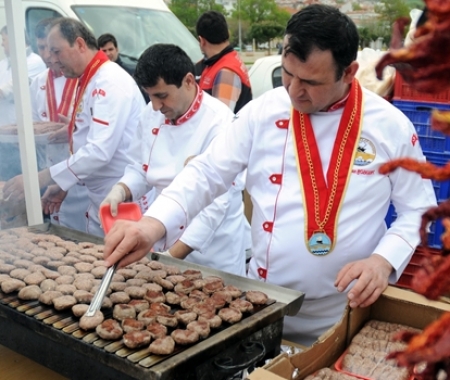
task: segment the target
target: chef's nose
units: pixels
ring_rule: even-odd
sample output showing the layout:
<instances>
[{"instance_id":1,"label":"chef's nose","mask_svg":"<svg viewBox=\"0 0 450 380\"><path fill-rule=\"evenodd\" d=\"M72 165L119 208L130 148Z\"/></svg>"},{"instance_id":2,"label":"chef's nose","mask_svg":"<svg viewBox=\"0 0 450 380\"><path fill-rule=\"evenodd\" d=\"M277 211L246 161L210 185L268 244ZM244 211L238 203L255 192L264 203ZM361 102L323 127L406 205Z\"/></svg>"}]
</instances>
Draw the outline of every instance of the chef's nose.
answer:
<instances>
[{"instance_id":1,"label":"chef's nose","mask_svg":"<svg viewBox=\"0 0 450 380\"><path fill-rule=\"evenodd\" d=\"M151 100L152 106L154 111L158 111L162 108L163 104L164 103L160 100L156 98L152 98Z\"/></svg>"}]
</instances>

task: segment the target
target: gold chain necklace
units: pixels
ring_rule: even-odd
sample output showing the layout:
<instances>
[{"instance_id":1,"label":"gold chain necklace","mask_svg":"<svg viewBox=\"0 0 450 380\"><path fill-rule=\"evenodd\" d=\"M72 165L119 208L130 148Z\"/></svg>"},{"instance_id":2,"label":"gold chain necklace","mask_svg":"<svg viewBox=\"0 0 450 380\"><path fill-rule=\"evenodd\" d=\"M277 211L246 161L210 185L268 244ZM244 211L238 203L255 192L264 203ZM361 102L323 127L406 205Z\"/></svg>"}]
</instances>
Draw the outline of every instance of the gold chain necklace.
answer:
<instances>
[{"instance_id":1,"label":"gold chain necklace","mask_svg":"<svg viewBox=\"0 0 450 380\"><path fill-rule=\"evenodd\" d=\"M319 192L317 186L311 154L306 136L306 130L304 120L304 114L300 113L301 136L310 172L312 182L314 197L314 211L315 221L318 227L323 231L326 224L327 224L334 201L338 183L338 176L340 165L341 164L345 146L357 111L358 97L358 92L355 90L355 99L351 115L343 137L339 147L339 149L336 168L333 174L333 180L331 188L331 192L323 220L320 220Z\"/></svg>"}]
</instances>

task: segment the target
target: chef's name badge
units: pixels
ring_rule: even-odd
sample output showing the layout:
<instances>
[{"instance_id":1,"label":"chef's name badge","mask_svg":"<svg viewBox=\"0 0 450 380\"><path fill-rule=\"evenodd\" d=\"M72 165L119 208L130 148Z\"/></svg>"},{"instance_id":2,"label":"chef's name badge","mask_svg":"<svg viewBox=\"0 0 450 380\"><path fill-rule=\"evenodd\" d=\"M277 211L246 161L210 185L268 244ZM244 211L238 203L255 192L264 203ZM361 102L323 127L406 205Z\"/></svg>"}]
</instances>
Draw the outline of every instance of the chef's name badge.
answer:
<instances>
[{"instance_id":1,"label":"chef's name badge","mask_svg":"<svg viewBox=\"0 0 450 380\"><path fill-rule=\"evenodd\" d=\"M325 232L318 231L320 232L314 232L310 238L308 242L308 249L311 253L315 255L320 256L328 254L331 251L332 241Z\"/></svg>"}]
</instances>

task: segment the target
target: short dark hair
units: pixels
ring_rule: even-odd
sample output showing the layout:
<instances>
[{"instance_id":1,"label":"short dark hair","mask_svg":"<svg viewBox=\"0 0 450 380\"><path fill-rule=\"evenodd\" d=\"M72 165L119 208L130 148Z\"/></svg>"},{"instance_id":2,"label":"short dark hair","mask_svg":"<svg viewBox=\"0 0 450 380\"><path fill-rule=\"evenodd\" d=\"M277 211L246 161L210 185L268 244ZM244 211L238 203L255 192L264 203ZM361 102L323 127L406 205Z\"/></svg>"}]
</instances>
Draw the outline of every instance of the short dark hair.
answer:
<instances>
[{"instance_id":1,"label":"short dark hair","mask_svg":"<svg viewBox=\"0 0 450 380\"><path fill-rule=\"evenodd\" d=\"M154 86L158 83L159 79L163 79L166 84L171 84L180 87L185 76L189 73L195 74L194 64L184 50L177 46L172 44L161 44L155 44L145 50L138 60L134 75L135 80L140 86L145 88Z\"/></svg>"},{"instance_id":2,"label":"short dark hair","mask_svg":"<svg viewBox=\"0 0 450 380\"><path fill-rule=\"evenodd\" d=\"M287 43L284 49L284 55L292 53L302 61L306 61L311 52L316 48L323 51L330 50L336 63L336 81L341 78L345 70L352 62L356 60L359 44L359 37L357 29L352 20L346 15L340 12L337 8L321 4L313 4L304 8L292 16L287 25L285 33L288 39Z\"/></svg>"},{"instance_id":3,"label":"short dark hair","mask_svg":"<svg viewBox=\"0 0 450 380\"><path fill-rule=\"evenodd\" d=\"M229 39L229 32L227 22L223 14L219 12L215 11L207 11L202 14L197 21L196 26L196 31L197 35L205 39L209 42L213 44L219 44L224 42Z\"/></svg>"},{"instance_id":4,"label":"short dark hair","mask_svg":"<svg viewBox=\"0 0 450 380\"><path fill-rule=\"evenodd\" d=\"M46 18L41 20L36 24L36 25L34 34L37 39L46 39L51 25L55 18Z\"/></svg>"},{"instance_id":5,"label":"short dark hair","mask_svg":"<svg viewBox=\"0 0 450 380\"><path fill-rule=\"evenodd\" d=\"M109 33L105 33L100 36L97 41L99 48L100 48L106 45L107 43L112 42L114 46L117 50L118 46L118 44L116 39L115 36Z\"/></svg>"},{"instance_id":6,"label":"short dark hair","mask_svg":"<svg viewBox=\"0 0 450 380\"><path fill-rule=\"evenodd\" d=\"M58 25L62 37L67 40L70 46L74 46L75 40L79 37L83 39L88 47L89 48L94 50L98 50L97 40L91 31L83 24L79 21L72 18L61 17L53 20L49 29L49 30Z\"/></svg>"}]
</instances>

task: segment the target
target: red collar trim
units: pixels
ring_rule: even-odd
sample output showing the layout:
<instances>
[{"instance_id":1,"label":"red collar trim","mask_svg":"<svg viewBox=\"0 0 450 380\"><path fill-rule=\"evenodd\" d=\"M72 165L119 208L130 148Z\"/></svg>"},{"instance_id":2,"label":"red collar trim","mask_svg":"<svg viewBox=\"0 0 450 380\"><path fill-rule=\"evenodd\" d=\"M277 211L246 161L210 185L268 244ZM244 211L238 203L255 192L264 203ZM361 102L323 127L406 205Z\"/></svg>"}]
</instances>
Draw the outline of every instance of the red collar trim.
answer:
<instances>
[{"instance_id":1,"label":"red collar trim","mask_svg":"<svg viewBox=\"0 0 450 380\"><path fill-rule=\"evenodd\" d=\"M327 108L326 112L332 112L337 110L337 109L345 107L345 105L350 95L350 91L345 97L340 100L339 100Z\"/></svg>"},{"instance_id":2,"label":"red collar trim","mask_svg":"<svg viewBox=\"0 0 450 380\"><path fill-rule=\"evenodd\" d=\"M200 107L202 102L203 96L203 91L199 88L198 84L196 88L197 89L197 93L195 98L188 110L173 123L170 119L165 119L165 124L174 125L180 125L188 121L196 114Z\"/></svg>"}]
</instances>

